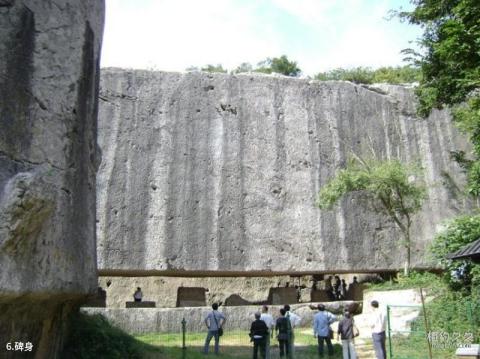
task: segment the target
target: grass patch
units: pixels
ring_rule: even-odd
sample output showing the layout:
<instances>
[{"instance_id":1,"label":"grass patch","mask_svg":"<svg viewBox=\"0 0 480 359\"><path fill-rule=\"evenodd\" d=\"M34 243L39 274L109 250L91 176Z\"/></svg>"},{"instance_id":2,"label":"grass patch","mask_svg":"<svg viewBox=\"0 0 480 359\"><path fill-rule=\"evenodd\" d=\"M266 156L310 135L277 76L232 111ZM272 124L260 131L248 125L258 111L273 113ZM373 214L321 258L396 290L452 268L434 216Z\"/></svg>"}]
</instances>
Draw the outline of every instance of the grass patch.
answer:
<instances>
[{"instance_id":1,"label":"grass patch","mask_svg":"<svg viewBox=\"0 0 480 359\"><path fill-rule=\"evenodd\" d=\"M206 332L198 332L194 333L187 333L186 338L186 350L181 349L182 343L182 334L168 334L164 333L140 335L135 338L149 345L158 347L168 358L175 359L185 358L192 359L206 358L202 352L206 334ZM236 330L232 331L226 331L220 340L220 355L216 358L250 359L252 356L252 344L249 339L247 331ZM314 359L318 358L317 340L313 337L311 328L301 328L296 331L295 338L295 352L297 358ZM271 356L274 358L279 357L278 343L276 339L271 339ZM334 342L334 355L331 359L341 359L342 357L340 344ZM210 347L210 351L213 352L213 338Z\"/></svg>"},{"instance_id":2,"label":"grass patch","mask_svg":"<svg viewBox=\"0 0 480 359\"><path fill-rule=\"evenodd\" d=\"M106 318L99 314L89 315L79 312L72 320L71 332L68 338L61 358L76 359L96 359L100 358L111 359L195 359L206 358L202 352L206 334L205 332L187 333L186 338L186 349L182 349L182 333L163 333L132 336L109 323ZM215 357L221 359L250 359L252 355L252 346L247 331L236 330L225 332L220 341L220 355ZM313 337L311 328L300 328L296 331L295 344L297 358L312 359L318 359L317 340ZM331 359L342 359L341 344L334 343L334 355ZM279 356L278 343L274 338L271 342L271 353L273 358ZM213 353L213 338L209 349Z\"/></svg>"},{"instance_id":3,"label":"grass patch","mask_svg":"<svg viewBox=\"0 0 480 359\"><path fill-rule=\"evenodd\" d=\"M408 289L417 288L427 288L431 291L437 292L444 289L446 287L440 276L436 274L428 272L420 272L412 271L407 277L399 273L398 277L387 281L376 283L370 283L366 284L368 290L379 290L383 291L394 290Z\"/></svg>"},{"instance_id":4,"label":"grass patch","mask_svg":"<svg viewBox=\"0 0 480 359\"><path fill-rule=\"evenodd\" d=\"M403 336L396 336L392 338L393 350L393 359L429 359L428 351L428 347L423 333L416 333L407 337ZM432 348L432 355L434 359L451 359L456 358L454 349L447 350L439 348Z\"/></svg>"},{"instance_id":5,"label":"grass patch","mask_svg":"<svg viewBox=\"0 0 480 359\"><path fill-rule=\"evenodd\" d=\"M480 302L478 296L464 291L455 291L451 290L442 276L426 272L422 273L413 272L407 277L401 275L394 281L390 281L378 284L372 284L368 286L368 290L391 290L417 288L424 288L429 297L433 295L434 299L426 303L425 308L429 324L429 331L433 333L432 344L434 344L433 355L434 359L446 359L455 358L456 348L462 344L478 343L480 339ZM410 324L412 332L407 336L401 335L394 335L392 339L393 359L428 359L428 348L426 340L427 331L424 322L423 314Z\"/></svg>"}]
</instances>

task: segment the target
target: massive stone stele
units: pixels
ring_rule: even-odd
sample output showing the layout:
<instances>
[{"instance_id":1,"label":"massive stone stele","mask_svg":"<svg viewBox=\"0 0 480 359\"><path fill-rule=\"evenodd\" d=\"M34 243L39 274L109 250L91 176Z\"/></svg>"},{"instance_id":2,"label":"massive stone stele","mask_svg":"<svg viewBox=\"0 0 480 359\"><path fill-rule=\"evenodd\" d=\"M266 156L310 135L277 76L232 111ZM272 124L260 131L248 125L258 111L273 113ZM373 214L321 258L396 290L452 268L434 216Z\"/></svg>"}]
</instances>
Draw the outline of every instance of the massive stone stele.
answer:
<instances>
[{"instance_id":1,"label":"massive stone stele","mask_svg":"<svg viewBox=\"0 0 480 359\"><path fill-rule=\"evenodd\" d=\"M97 282L95 232L95 173L100 159L96 150L99 59L103 27L104 3L99 0L1 0L0 6L0 357L17 357L56 358L61 345L67 316L71 309L88 294L95 291ZM7 342L15 348L15 342L32 344L32 351L7 350Z\"/></svg>"},{"instance_id":2,"label":"massive stone stele","mask_svg":"<svg viewBox=\"0 0 480 359\"><path fill-rule=\"evenodd\" d=\"M415 268L430 267L424 251L442 220L454 215L468 206L459 189L460 169L450 157L450 151L466 149L466 140L456 132L448 111L434 111L427 120L416 117L414 92L407 87L389 85L361 86L346 82L328 82L255 74L234 75L199 73L174 73L107 69L102 73L99 120L99 143L104 154L98 177L98 257L101 273L107 275L144 275L148 274L195 275L267 275L277 273L308 273L395 270L403 267L406 253L399 243L400 232L387 218L365 207L361 192L348 196L332 211L316 209L315 200L319 190L351 156L397 158L405 162L418 161L423 167L428 196L421 213L414 217L412 263Z\"/></svg>"}]
</instances>

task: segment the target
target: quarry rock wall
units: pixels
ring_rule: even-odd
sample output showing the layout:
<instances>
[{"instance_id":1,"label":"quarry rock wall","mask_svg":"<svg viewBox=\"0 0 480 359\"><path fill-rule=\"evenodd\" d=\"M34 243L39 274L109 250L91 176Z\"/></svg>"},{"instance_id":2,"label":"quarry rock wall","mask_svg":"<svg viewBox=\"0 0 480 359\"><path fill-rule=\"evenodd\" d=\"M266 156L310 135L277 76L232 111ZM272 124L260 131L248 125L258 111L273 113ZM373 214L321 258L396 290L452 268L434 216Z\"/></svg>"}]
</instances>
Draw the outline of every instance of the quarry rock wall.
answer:
<instances>
[{"instance_id":1,"label":"quarry rock wall","mask_svg":"<svg viewBox=\"0 0 480 359\"><path fill-rule=\"evenodd\" d=\"M383 158L398 158L404 161L419 161L425 170L423 179L428 189L428 197L421 212L414 217L412 256L412 267L421 268L432 266L425 257L424 250L442 221L467 208L468 204L460 192L462 174L457 164L450 159L450 150L468 150L467 142L454 128L449 112L434 110L428 119L417 118L413 89L394 85L362 86L346 82L325 82L257 74L241 74L175 73L106 69L102 72L99 120L99 142L103 155L98 177L98 261L101 272L106 275L122 270L125 276L148 270L153 274L187 274L309 273L395 270L403 267L405 254L398 242L401 233L385 216L365 208L361 193L349 195L332 211L315 208L315 200L319 190L353 154L369 157L372 152Z\"/></svg>"},{"instance_id":2,"label":"quarry rock wall","mask_svg":"<svg viewBox=\"0 0 480 359\"><path fill-rule=\"evenodd\" d=\"M62 343L66 320L72 308L88 294L95 291L97 285L95 227L96 180L95 175L100 159L96 149L100 47L103 31L104 3L100 1L0 0L0 269L0 336L1 356L16 357L56 358ZM33 350L28 353L5 350L7 342L32 342Z\"/></svg>"},{"instance_id":3,"label":"quarry rock wall","mask_svg":"<svg viewBox=\"0 0 480 359\"><path fill-rule=\"evenodd\" d=\"M185 290L201 288L205 289L205 297L199 297L195 296L198 301L203 300L206 306L216 302L221 302L226 305L273 304L275 291L287 288L297 291L293 301L287 301L288 298L282 297L281 304L304 303L315 301L325 301L329 299L315 299L314 291L327 289L324 280L315 276L292 277L288 276L258 277L208 277L192 278L170 277L117 277L101 276L99 280L99 286L106 291L106 307L111 308L125 308L125 302L133 300L133 294L137 287L141 287L144 300L156 302L156 308L171 308L180 306L184 307L193 305L179 305L179 289ZM370 274L359 274L354 273L347 275L340 275L340 279L345 279L348 287L353 281L355 276L360 283L382 280L378 275ZM362 300L361 290L357 293L352 293L345 299Z\"/></svg>"}]
</instances>

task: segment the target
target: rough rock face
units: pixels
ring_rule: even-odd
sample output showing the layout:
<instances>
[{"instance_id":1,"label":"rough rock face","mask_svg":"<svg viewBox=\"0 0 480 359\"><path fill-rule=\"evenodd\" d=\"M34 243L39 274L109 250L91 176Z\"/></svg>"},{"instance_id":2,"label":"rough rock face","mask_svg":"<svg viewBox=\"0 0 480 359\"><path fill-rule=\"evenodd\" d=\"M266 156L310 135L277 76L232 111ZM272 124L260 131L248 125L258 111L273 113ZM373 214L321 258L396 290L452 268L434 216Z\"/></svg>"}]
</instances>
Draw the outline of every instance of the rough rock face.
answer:
<instances>
[{"instance_id":1,"label":"rough rock face","mask_svg":"<svg viewBox=\"0 0 480 359\"><path fill-rule=\"evenodd\" d=\"M235 295L241 295L242 298L247 299L251 302L259 302L266 301L269 294L270 288L283 287L289 285L293 286L296 285L308 288L312 287L312 279L309 275L302 279L298 278L293 279L287 276L280 276L268 278L251 278L247 277L233 278L217 278L213 277L203 278L148 277L99 277L99 285L107 291L107 307L112 308L125 308L125 302L132 300L134 291L137 287L141 287L145 300L156 302L156 307L176 307L178 303L178 292L179 288L201 287L206 289L206 303L209 304L216 302L221 302L225 303L230 296ZM310 296L303 301L310 302Z\"/></svg>"},{"instance_id":2,"label":"rough rock face","mask_svg":"<svg viewBox=\"0 0 480 359\"><path fill-rule=\"evenodd\" d=\"M281 276L265 277L207 277L193 278L171 277L99 277L99 284L106 292L106 306L110 308L125 308L125 302L133 300L133 293L137 287L141 287L144 300L155 302L157 307L170 308L178 306L179 288L206 288L205 298L207 305L220 301L226 305L238 305L242 303L230 303L237 296L251 303L269 303L271 289L289 287L297 289L299 303L307 303L312 301L312 289L325 289L325 282L309 275L300 277ZM352 283L354 275L361 284L366 281L379 280L378 275L353 273L348 275L341 275L341 279L345 279L347 284Z\"/></svg>"},{"instance_id":3,"label":"rough rock face","mask_svg":"<svg viewBox=\"0 0 480 359\"><path fill-rule=\"evenodd\" d=\"M63 321L75 303L96 289L95 203L95 171L100 158L96 150L99 67L99 55L103 28L104 6L103 1L0 0L0 115L0 339L1 353L11 358L25 353L4 350L7 342L32 342L33 350L30 354L40 358L54 358L61 344Z\"/></svg>"},{"instance_id":4,"label":"rough rock face","mask_svg":"<svg viewBox=\"0 0 480 359\"><path fill-rule=\"evenodd\" d=\"M365 209L358 194L347 197L334 211L320 211L314 204L319 189L341 168L353 152L367 157L372 150L386 158L397 157L405 161L420 160L424 168L429 197L421 213L414 218L412 261L414 268L429 266L422 252L442 220L453 215L466 206L458 190L459 168L450 158L449 150L465 149L466 142L453 127L448 111L435 111L426 121L416 117L414 97L410 89L399 86L362 87L348 82L321 82L290 78L248 74L236 75L197 73L172 73L107 69L102 73L99 120L99 141L103 154L98 180L98 245L99 265L103 274L122 273L132 275L135 270L149 270L153 275L194 271L198 274L282 272L293 273L388 270L402 268L405 256L397 240L401 234L387 218Z\"/></svg>"}]
</instances>

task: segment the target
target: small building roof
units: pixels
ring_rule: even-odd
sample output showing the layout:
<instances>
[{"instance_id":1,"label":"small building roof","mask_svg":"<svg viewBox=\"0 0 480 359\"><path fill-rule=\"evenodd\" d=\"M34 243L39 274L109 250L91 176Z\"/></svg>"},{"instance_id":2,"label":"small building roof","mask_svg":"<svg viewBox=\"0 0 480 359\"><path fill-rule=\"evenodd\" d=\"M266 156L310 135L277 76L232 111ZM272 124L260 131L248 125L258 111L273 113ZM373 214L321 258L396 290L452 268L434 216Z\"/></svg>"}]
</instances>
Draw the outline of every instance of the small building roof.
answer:
<instances>
[{"instance_id":1,"label":"small building roof","mask_svg":"<svg viewBox=\"0 0 480 359\"><path fill-rule=\"evenodd\" d=\"M480 262L480 238L475 241L471 243L459 250L455 252L448 255L449 260L450 259L458 259L469 258L475 261L476 262Z\"/></svg>"}]
</instances>

